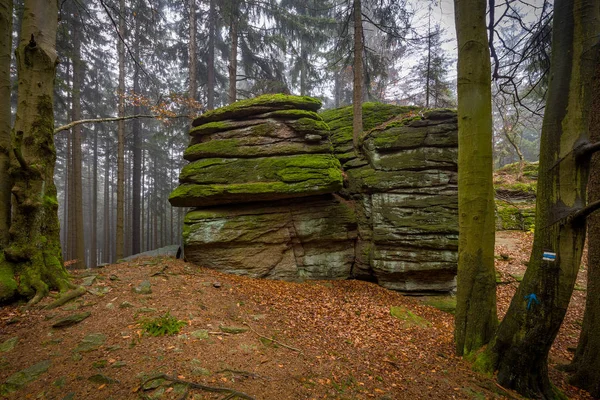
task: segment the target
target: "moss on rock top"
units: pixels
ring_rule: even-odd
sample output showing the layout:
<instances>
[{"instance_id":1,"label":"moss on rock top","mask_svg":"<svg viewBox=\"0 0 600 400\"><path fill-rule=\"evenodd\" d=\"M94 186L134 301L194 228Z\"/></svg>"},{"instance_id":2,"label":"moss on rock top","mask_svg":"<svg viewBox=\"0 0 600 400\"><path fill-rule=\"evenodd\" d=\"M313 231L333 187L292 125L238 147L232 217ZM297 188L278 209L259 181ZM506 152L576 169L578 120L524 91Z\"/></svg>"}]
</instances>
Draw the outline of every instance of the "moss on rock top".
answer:
<instances>
[{"instance_id":1,"label":"moss on rock top","mask_svg":"<svg viewBox=\"0 0 600 400\"><path fill-rule=\"evenodd\" d=\"M317 111L321 106L321 101L317 99L305 96L297 96L281 94L269 94L250 99L242 100L221 108L206 112L194 120L192 124L195 127L211 122L221 121L229 119L240 119L255 115L257 115L279 110L296 110Z\"/></svg>"}]
</instances>

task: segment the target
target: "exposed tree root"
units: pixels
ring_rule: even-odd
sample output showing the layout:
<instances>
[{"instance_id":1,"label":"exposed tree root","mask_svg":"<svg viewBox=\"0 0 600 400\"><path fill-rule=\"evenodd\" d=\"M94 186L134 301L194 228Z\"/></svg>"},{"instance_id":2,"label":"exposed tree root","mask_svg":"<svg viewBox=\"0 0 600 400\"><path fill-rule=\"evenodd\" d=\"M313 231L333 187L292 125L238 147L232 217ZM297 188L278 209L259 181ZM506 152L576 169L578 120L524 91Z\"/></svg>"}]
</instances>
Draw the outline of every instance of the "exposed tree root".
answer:
<instances>
[{"instance_id":1,"label":"exposed tree root","mask_svg":"<svg viewBox=\"0 0 600 400\"><path fill-rule=\"evenodd\" d=\"M242 399L251 400L256 400L252 397L242 392L237 391L233 389L222 387L216 387L204 385L196 383L189 381L182 380L176 377L172 377L165 374L160 375L154 376L147 379L141 384L140 389L142 389L148 383L157 379L161 379L175 383L186 385L189 388L185 392L180 399L185 400L189 393L189 389L193 389L197 389L209 392L218 393L224 393L225 395L222 400L226 400L238 398Z\"/></svg>"},{"instance_id":2,"label":"exposed tree root","mask_svg":"<svg viewBox=\"0 0 600 400\"><path fill-rule=\"evenodd\" d=\"M82 286L77 286L68 292L65 293L52 302L43 308L48 310L53 309L62 305L73 299L83 295L86 293L86 289Z\"/></svg>"},{"instance_id":3,"label":"exposed tree root","mask_svg":"<svg viewBox=\"0 0 600 400\"><path fill-rule=\"evenodd\" d=\"M249 323L244 322L243 324L247 326L254 333L261 338L265 339L272 342L276 343L281 346L300 353L300 354L304 354L301 350L285 344L276 340L273 338L271 338L261 335L248 324Z\"/></svg>"}]
</instances>

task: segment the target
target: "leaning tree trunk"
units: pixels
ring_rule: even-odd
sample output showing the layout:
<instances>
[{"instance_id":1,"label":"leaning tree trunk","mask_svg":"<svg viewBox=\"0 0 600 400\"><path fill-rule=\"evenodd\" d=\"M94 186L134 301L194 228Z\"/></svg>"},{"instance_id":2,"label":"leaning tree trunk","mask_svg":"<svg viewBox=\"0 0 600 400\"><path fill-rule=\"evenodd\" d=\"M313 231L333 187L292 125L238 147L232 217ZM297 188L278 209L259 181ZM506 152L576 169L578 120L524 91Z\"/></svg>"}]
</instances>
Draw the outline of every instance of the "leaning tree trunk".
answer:
<instances>
[{"instance_id":1,"label":"leaning tree trunk","mask_svg":"<svg viewBox=\"0 0 600 400\"><path fill-rule=\"evenodd\" d=\"M0 99L3 99L0 105L0 250L8 243L9 237L8 232L10 224L11 196L10 189L11 185L9 173L10 160L11 128L10 77L11 51L12 27L12 0L0 0Z\"/></svg>"},{"instance_id":2,"label":"leaning tree trunk","mask_svg":"<svg viewBox=\"0 0 600 400\"><path fill-rule=\"evenodd\" d=\"M493 175L491 88L491 71L486 29L486 0L455 0L456 25L458 44L458 95L459 163L458 185L459 197L459 246L457 288L457 303L455 321L455 342L457 355L468 354L479 349L491 339L497 326L494 255L494 237L495 229Z\"/></svg>"},{"instance_id":3,"label":"leaning tree trunk","mask_svg":"<svg viewBox=\"0 0 600 400\"><path fill-rule=\"evenodd\" d=\"M588 249L587 296L582 328L572 367L576 369L571 379L571 383L590 392L595 398L600 398L600 215L596 212L587 219ZM600 64L597 64L594 84L592 91L594 95L590 125L590 138L592 142L600 142ZM590 166L590 177L588 183L588 201L592 203L600 201L600 154L594 154Z\"/></svg>"},{"instance_id":4,"label":"leaning tree trunk","mask_svg":"<svg viewBox=\"0 0 600 400\"><path fill-rule=\"evenodd\" d=\"M531 256L526 273L494 338L479 360L498 370L497 378L500 384L529 397L556 398L556 394L549 381L547 359L549 351L564 318L572 293L579 268L585 236L585 217L593 208L585 207L589 156L598 147L589 144L589 113L592 93L591 89L600 43L600 3L596 0L556 0L555 6L549 88L541 139L535 236Z\"/></svg>"},{"instance_id":5,"label":"leaning tree trunk","mask_svg":"<svg viewBox=\"0 0 600 400\"><path fill-rule=\"evenodd\" d=\"M18 80L18 100L12 147L15 156L11 166L13 180L12 193L14 199L8 245L0 257L0 267L3 272L0 278L0 300L5 301L15 297L31 298L32 304L40 300L52 287L63 291L70 287L68 276L62 262L59 232L58 206L53 175L56 156L53 138L54 125L53 106L53 95L55 71L57 56L55 48L58 14L57 1L41 0L26 0L24 4L21 37L16 53ZM12 274L6 274L6 270L12 270Z\"/></svg>"},{"instance_id":6,"label":"leaning tree trunk","mask_svg":"<svg viewBox=\"0 0 600 400\"><path fill-rule=\"evenodd\" d=\"M361 0L354 0L353 6L354 26L354 53L353 76L353 143L356 154L359 154L360 139L363 129L362 107L363 97L363 84L364 80L363 65L363 53L364 47L363 38L362 15Z\"/></svg>"}]
</instances>

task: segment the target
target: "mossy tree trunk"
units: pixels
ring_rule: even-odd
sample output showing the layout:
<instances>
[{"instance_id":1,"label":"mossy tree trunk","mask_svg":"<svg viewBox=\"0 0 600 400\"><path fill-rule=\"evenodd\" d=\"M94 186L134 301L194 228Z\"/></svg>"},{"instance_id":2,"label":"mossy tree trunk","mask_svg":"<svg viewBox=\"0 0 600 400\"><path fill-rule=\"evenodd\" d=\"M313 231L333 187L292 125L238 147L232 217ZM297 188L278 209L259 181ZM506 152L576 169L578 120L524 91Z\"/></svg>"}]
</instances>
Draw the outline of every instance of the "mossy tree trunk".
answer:
<instances>
[{"instance_id":1,"label":"mossy tree trunk","mask_svg":"<svg viewBox=\"0 0 600 400\"><path fill-rule=\"evenodd\" d=\"M14 156L11 165L13 203L8 245L0 257L0 301L7 301L19 297L31 298L31 303L38 302L52 287L63 291L70 287L67 273L63 266L59 236L58 206L53 176L56 156L53 139L54 124L53 107L53 96L55 69L57 57L55 48L58 13L57 1L41 0L25 0L20 39L16 52L18 81L18 102L12 144Z\"/></svg>"},{"instance_id":2,"label":"mossy tree trunk","mask_svg":"<svg viewBox=\"0 0 600 400\"><path fill-rule=\"evenodd\" d=\"M354 0L353 5L354 27L354 52L353 75L353 143L356 154L359 154L360 139L363 129L362 107L363 97L363 84L364 80L363 73L363 50L364 46L363 39L362 13L361 0Z\"/></svg>"},{"instance_id":3,"label":"mossy tree trunk","mask_svg":"<svg viewBox=\"0 0 600 400\"><path fill-rule=\"evenodd\" d=\"M590 215L587 221L588 249L587 296L582 328L572 367L575 369L575 373L571 379L571 383L590 392L595 398L600 398L600 215L597 213ZM595 142L600 142L600 64L596 65L596 75L592 89L594 95L590 125L590 141ZM588 200L590 204L600 201L600 154L595 154L592 159L590 167L590 177L588 183Z\"/></svg>"},{"instance_id":4,"label":"mossy tree trunk","mask_svg":"<svg viewBox=\"0 0 600 400\"><path fill-rule=\"evenodd\" d=\"M497 326L494 256L494 242L495 224L494 209L492 135L491 90L491 70L485 20L487 0L455 0L455 13L458 44L458 89L459 171L458 185L459 199L459 254L457 284L457 304L455 320L455 342L457 355L468 354L477 350L489 342Z\"/></svg>"},{"instance_id":5,"label":"mossy tree trunk","mask_svg":"<svg viewBox=\"0 0 600 400\"><path fill-rule=\"evenodd\" d=\"M579 268L585 236L585 216L594 208L586 207L586 190L590 155L598 146L590 144L588 135L593 76L597 64L600 41L600 3L596 0L556 0L555 5L549 90L542 129L537 197L536 227L533 248L526 273L492 342L478 360L485 368L498 370L497 379L502 386L516 390L527 397L557 398L557 394L549 381L547 359L549 351L564 318L572 293ZM555 261L544 261L554 257L549 253L555 253Z\"/></svg>"},{"instance_id":6,"label":"mossy tree trunk","mask_svg":"<svg viewBox=\"0 0 600 400\"><path fill-rule=\"evenodd\" d=\"M8 232L10 224L11 197L11 193L10 189L11 185L9 173L11 140L10 72L11 54L12 24L12 0L0 0L0 99L3 99L0 103L0 250L8 243L9 236Z\"/></svg>"}]
</instances>

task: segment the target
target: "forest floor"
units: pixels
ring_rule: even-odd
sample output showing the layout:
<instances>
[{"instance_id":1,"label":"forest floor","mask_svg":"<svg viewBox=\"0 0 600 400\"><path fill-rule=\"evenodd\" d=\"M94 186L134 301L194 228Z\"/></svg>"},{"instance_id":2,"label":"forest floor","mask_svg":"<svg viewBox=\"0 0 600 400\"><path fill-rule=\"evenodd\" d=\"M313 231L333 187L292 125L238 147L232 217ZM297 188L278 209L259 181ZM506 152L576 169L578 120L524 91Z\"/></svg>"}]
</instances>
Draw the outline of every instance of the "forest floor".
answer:
<instances>
[{"instance_id":1,"label":"forest floor","mask_svg":"<svg viewBox=\"0 0 600 400\"><path fill-rule=\"evenodd\" d=\"M187 389L182 382L155 380L141 387L147 377L165 374L177 380L209 386L229 387L258 399L462 399L521 398L515 393L503 390L493 379L473 372L468 362L453 355L453 315L435 308L452 309L452 298L407 297L370 283L358 281L310 281L298 283L253 279L227 275L170 258L137 259L95 270L73 271L76 283L87 285L88 293L56 310L33 309L26 311L17 306L1 307L0 312L0 395L10 399L97 399L182 398ZM554 367L569 362L578 339L585 299L585 267L582 268L568 314L550 355L551 380L572 399L586 399L590 396L566 383L566 375ZM503 315L523 273L531 245L532 235L520 232L499 232L496 250L499 274L498 297L499 314ZM159 337L144 335L143 324L168 313L184 322L179 334ZM196 388L190 390L187 399L224 399L227 393L212 393ZM61 318L76 314L83 316L90 316L73 326L52 328ZM140 294L150 287L151 294Z\"/></svg>"}]
</instances>

